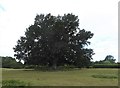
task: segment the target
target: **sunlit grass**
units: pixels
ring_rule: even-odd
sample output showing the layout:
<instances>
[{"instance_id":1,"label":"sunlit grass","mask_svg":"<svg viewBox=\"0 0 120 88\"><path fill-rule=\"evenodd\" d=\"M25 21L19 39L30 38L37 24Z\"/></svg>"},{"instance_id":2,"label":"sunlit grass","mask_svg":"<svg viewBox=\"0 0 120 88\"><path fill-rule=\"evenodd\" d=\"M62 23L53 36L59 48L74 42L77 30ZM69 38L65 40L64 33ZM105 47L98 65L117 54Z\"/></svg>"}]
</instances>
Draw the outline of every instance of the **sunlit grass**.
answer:
<instances>
[{"instance_id":1,"label":"sunlit grass","mask_svg":"<svg viewBox=\"0 0 120 88\"><path fill-rule=\"evenodd\" d=\"M27 70L21 69L23 70L15 69L3 69L3 81L6 80L18 80L23 81L27 83L31 83L31 86L117 86L118 84L118 78L114 78L118 76L118 69L83 69L79 70L63 71L56 71L48 72L50 71L45 72L41 71L35 71L31 69ZM106 77L110 76L109 77L109 78ZM111 76L113 77L112 79Z\"/></svg>"},{"instance_id":2,"label":"sunlit grass","mask_svg":"<svg viewBox=\"0 0 120 88\"><path fill-rule=\"evenodd\" d=\"M20 87L25 86L30 86L30 83L25 83L24 81L16 80L3 80L2 85L3 86L22 86Z\"/></svg>"}]
</instances>

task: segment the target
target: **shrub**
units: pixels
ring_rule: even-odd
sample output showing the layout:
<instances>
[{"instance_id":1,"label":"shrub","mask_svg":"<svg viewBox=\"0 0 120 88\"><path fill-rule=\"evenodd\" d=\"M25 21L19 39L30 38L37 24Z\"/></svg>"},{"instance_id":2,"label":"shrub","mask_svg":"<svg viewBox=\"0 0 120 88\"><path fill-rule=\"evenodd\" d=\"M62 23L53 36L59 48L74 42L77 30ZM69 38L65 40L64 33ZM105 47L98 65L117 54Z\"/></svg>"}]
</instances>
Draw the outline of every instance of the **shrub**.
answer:
<instances>
[{"instance_id":1,"label":"shrub","mask_svg":"<svg viewBox=\"0 0 120 88\"><path fill-rule=\"evenodd\" d=\"M25 67L23 66L25 65L20 62L18 62L14 59L16 58L8 57L2 57L2 68L16 68L17 69Z\"/></svg>"},{"instance_id":2,"label":"shrub","mask_svg":"<svg viewBox=\"0 0 120 88\"><path fill-rule=\"evenodd\" d=\"M94 63L93 68L120 68L120 64L95 64Z\"/></svg>"},{"instance_id":3,"label":"shrub","mask_svg":"<svg viewBox=\"0 0 120 88\"><path fill-rule=\"evenodd\" d=\"M55 69L52 67L45 66L31 65L27 65L26 64L25 69L32 69L42 71L67 71L71 70L80 69L76 67L71 65L67 66L57 66L57 68Z\"/></svg>"},{"instance_id":4,"label":"shrub","mask_svg":"<svg viewBox=\"0 0 120 88\"><path fill-rule=\"evenodd\" d=\"M119 77L112 75L92 75L92 77L97 78L103 78L114 79Z\"/></svg>"}]
</instances>

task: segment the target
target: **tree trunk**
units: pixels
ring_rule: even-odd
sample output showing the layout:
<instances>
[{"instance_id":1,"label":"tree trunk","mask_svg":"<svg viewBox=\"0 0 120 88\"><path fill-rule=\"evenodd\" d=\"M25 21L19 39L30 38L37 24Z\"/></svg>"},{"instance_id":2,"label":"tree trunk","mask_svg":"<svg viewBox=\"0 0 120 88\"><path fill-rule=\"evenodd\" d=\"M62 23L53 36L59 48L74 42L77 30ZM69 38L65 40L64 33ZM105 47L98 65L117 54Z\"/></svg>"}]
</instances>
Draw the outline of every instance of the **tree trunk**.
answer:
<instances>
[{"instance_id":1,"label":"tree trunk","mask_svg":"<svg viewBox=\"0 0 120 88\"><path fill-rule=\"evenodd\" d=\"M57 64L55 62L53 65L53 69L56 70L57 68Z\"/></svg>"},{"instance_id":2,"label":"tree trunk","mask_svg":"<svg viewBox=\"0 0 120 88\"><path fill-rule=\"evenodd\" d=\"M55 71L57 68L57 59L55 57L55 61L54 59L52 67Z\"/></svg>"}]
</instances>

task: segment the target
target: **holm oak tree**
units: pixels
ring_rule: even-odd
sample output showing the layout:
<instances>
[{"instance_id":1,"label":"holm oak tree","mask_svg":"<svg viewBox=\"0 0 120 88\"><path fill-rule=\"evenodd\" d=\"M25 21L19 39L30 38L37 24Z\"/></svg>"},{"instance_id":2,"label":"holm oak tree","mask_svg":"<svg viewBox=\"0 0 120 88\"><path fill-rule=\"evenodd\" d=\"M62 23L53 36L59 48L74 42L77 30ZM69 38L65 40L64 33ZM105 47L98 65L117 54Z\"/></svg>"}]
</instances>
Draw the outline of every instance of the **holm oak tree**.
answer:
<instances>
[{"instance_id":1,"label":"holm oak tree","mask_svg":"<svg viewBox=\"0 0 120 88\"><path fill-rule=\"evenodd\" d=\"M85 46L90 44L91 43L87 40L90 39L93 37L93 33L90 32L83 29L81 30L79 27L79 21L78 16L73 15L72 13L70 14L64 14L63 16L57 15L59 16L54 16L49 13L50 14L43 15L45 14L36 15L35 19L34 24L29 26L26 30L25 32L25 36L19 37L21 38L17 41L17 45L13 48L15 53L15 57L19 60L24 60L25 64L36 65L52 67L56 69L57 66L70 65L81 67L88 66L92 57L93 53L94 54L92 49L85 48Z\"/></svg>"}]
</instances>

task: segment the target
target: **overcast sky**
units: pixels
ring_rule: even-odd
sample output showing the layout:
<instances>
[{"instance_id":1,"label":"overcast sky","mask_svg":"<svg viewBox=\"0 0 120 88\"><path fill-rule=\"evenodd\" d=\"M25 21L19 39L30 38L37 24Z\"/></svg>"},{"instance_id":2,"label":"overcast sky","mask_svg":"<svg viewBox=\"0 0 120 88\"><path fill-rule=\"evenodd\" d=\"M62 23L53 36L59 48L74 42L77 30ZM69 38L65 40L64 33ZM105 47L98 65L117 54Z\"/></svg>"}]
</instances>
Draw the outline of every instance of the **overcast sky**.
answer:
<instances>
[{"instance_id":1,"label":"overcast sky","mask_svg":"<svg viewBox=\"0 0 120 88\"><path fill-rule=\"evenodd\" d=\"M18 43L16 43L20 36L24 36L25 29L26 30L29 26L30 25L34 23L34 19L36 15L37 14L41 14L41 13L45 14L50 13L53 15L58 15L58 14L62 15L65 13L72 13L78 16L80 21L78 22L80 23L79 26L80 29L84 29L88 31L90 31L95 34L94 35L93 38L88 41L91 41L91 45L88 47L93 49L95 53L94 57L93 55L93 60L96 61L105 59L106 55L113 55L115 59L117 59L118 62L118 1L120 0L0 0L0 56L14 56L14 54L13 47Z\"/></svg>"}]
</instances>

